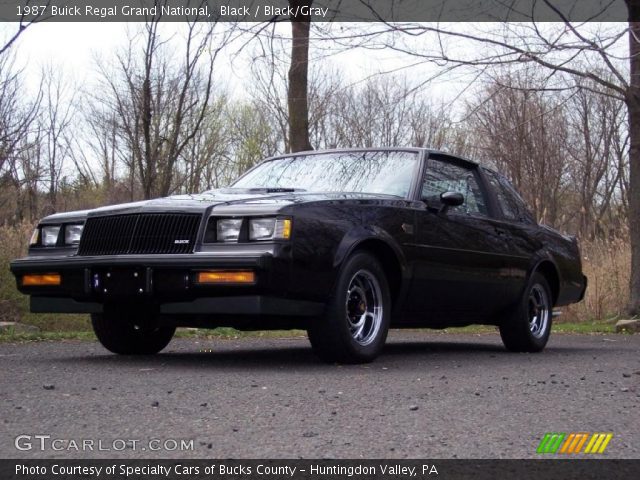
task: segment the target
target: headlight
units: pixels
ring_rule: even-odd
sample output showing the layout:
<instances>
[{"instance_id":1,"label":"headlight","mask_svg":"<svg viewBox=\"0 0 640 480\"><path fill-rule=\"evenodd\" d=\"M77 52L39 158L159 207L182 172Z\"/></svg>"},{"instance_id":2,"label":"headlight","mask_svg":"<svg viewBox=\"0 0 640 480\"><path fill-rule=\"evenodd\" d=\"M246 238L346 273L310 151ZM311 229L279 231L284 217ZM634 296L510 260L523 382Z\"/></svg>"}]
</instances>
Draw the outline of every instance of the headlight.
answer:
<instances>
[{"instance_id":1,"label":"headlight","mask_svg":"<svg viewBox=\"0 0 640 480\"><path fill-rule=\"evenodd\" d=\"M220 219L217 223L217 237L216 237L219 242L237 242L239 237L240 231L242 224L242 219Z\"/></svg>"},{"instance_id":2,"label":"headlight","mask_svg":"<svg viewBox=\"0 0 640 480\"><path fill-rule=\"evenodd\" d=\"M251 219L249 223L249 236L250 240L290 239L291 233L291 219L271 218L261 218L259 219Z\"/></svg>"},{"instance_id":3,"label":"headlight","mask_svg":"<svg viewBox=\"0 0 640 480\"><path fill-rule=\"evenodd\" d=\"M272 239L275 228L276 218L263 218L261 219L254 219L250 220L249 231L249 236L250 240L263 240Z\"/></svg>"},{"instance_id":4,"label":"headlight","mask_svg":"<svg viewBox=\"0 0 640 480\"><path fill-rule=\"evenodd\" d=\"M60 224L55 226L45 226L41 228L42 244L44 246L54 246L57 244L59 233L61 228Z\"/></svg>"},{"instance_id":5,"label":"headlight","mask_svg":"<svg viewBox=\"0 0 640 480\"><path fill-rule=\"evenodd\" d=\"M79 244L84 225L81 224L77 225L65 225L65 245L75 245Z\"/></svg>"}]
</instances>

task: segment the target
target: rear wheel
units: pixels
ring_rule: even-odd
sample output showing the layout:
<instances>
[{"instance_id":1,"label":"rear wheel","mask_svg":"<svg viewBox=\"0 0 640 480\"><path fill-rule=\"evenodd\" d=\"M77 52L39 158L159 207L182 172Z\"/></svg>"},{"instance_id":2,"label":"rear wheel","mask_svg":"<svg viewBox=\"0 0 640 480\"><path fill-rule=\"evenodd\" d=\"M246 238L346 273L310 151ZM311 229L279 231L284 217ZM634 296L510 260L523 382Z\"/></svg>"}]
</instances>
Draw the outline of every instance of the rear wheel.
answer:
<instances>
[{"instance_id":1,"label":"rear wheel","mask_svg":"<svg viewBox=\"0 0 640 480\"><path fill-rule=\"evenodd\" d=\"M535 273L530 280L528 285L524 292L523 296L518 303L509 313L500 326L501 337L506 348L511 351L518 352L538 352L543 350L547 343L551 330L553 302L550 287L544 276L539 273Z\"/></svg>"},{"instance_id":2,"label":"rear wheel","mask_svg":"<svg viewBox=\"0 0 640 480\"><path fill-rule=\"evenodd\" d=\"M324 317L313 321L308 330L308 336L314 351L320 358L327 362L358 363L370 362L378 356L384 345L389 327L391 304L389 288L383 268L375 257L365 252L357 252L346 261L340 273L333 295L327 305Z\"/></svg>"},{"instance_id":3,"label":"rear wheel","mask_svg":"<svg viewBox=\"0 0 640 480\"><path fill-rule=\"evenodd\" d=\"M149 355L158 353L168 345L175 332L175 327L157 325L154 318L142 314L109 312L101 314L91 314L91 320L93 329L99 341L107 350L119 354Z\"/></svg>"}]
</instances>

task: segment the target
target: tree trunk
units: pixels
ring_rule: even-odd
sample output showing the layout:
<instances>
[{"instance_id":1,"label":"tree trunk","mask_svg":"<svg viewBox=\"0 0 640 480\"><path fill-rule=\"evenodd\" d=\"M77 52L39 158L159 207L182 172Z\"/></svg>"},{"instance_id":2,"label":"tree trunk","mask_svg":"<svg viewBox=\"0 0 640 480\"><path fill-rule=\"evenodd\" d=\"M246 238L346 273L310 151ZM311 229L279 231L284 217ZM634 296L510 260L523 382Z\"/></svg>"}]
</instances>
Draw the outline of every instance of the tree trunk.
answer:
<instances>
[{"instance_id":1,"label":"tree trunk","mask_svg":"<svg viewBox=\"0 0 640 480\"><path fill-rule=\"evenodd\" d=\"M629 314L634 315L640 314L640 92L636 86L634 94L632 88L627 101L629 116L630 153L629 224L631 251L631 269ZM640 34L640 27L637 32Z\"/></svg>"},{"instance_id":2,"label":"tree trunk","mask_svg":"<svg viewBox=\"0 0 640 480\"><path fill-rule=\"evenodd\" d=\"M632 316L640 314L640 41L640 1L628 1L630 31L629 35L630 57L630 86L627 92L626 100L628 112L630 147L629 158L630 163L629 202L629 220L631 251L631 271L629 312Z\"/></svg>"},{"instance_id":3,"label":"tree trunk","mask_svg":"<svg viewBox=\"0 0 640 480\"><path fill-rule=\"evenodd\" d=\"M308 98L308 64L310 21L310 16L300 16L291 19L292 31L292 39L291 62L288 77L289 82L288 89L289 133L289 152L296 152L312 149L309 139ZM294 9L300 6L311 6L313 0L289 0L289 5Z\"/></svg>"}]
</instances>

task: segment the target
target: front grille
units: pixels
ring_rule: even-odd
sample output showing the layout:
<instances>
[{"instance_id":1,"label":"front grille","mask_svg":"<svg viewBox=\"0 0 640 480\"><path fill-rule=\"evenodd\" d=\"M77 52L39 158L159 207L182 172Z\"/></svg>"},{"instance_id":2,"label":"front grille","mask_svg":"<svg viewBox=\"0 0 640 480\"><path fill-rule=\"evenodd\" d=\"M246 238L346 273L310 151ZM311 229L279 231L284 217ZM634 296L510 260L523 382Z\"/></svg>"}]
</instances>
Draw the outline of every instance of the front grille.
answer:
<instances>
[{"instance_id":1,"label":"front grille","mask_svg":"<svg viewBox=\"0 0 640 480\"><path fill-rule=\"evenodd\" d=\"M87 256L137 254L176 254L191 253L193 250L201 218L200 214L162 214L151 213L147 214L133 214L88 218L85 225L78 250L78 255Z\"/></svg>"}]
</instances>

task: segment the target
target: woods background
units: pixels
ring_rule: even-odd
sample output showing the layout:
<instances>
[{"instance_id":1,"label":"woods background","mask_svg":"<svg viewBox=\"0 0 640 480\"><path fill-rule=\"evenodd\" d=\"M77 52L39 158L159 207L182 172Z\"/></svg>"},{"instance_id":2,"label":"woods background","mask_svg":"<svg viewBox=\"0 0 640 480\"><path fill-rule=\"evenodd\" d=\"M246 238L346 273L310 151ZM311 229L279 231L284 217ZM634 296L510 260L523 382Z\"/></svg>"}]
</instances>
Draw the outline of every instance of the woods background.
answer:
<instances>
[{"instance_id":1,"label":"woods background","mask_svg":"<svg viewBox=\"0 0 640 480\"><path fill-rule=\"evenodd\" d=\"M38 219L50 213L222 187L260 160L279 153L309 149L388 146L427 146L467 156L499 170L515 184L540 222L579 237L590 284L586 301L571 307L563 318L573 321L612 321L638 308L631 276L634 221L637 216L637 152L630 147L640 141L629 116L637 100L637 78L632 75L640 30L636 24L574 24L559 17L560 23L515 27L508 25L484 25L482 32L428 25L315 25L309 18L283 19L265 24L184 23L177 35L156 19L131 26L118 51L104 52L94 65L96 85L80 85L63 69L43 64L36 89L25 96L26 79L18 35L9 35L0 54L0 245L0 321L25 319L46 329L80 329L87 320L28 315L26 299L18 294L8 268L9 260L25 253L28 237ZM326 52L343 49L386 50L436 66L433 77L423 78L410 68L378 72L354 83ZM231 51L250 57L250 72L240 98L229 89L221 57ZM466 83L465 94L444 102L432 83L446 75ZM17 28L20 35L29 35L29 30ZM631 13L636 3L628 1ZM293 4L313 2L289 0Z\"/></svg>"}]
</instances>

